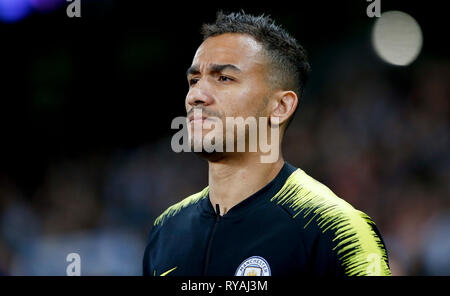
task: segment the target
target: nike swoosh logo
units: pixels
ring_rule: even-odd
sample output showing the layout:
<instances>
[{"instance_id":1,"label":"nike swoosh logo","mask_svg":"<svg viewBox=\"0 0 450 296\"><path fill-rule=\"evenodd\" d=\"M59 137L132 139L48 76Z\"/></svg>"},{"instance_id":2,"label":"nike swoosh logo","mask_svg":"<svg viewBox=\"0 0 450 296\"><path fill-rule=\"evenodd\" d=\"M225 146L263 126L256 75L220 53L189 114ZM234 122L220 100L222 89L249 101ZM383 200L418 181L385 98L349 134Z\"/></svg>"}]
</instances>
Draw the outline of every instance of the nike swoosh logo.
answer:
<instances>
[{"instance_id":1,"label":"nike swoosh logo","mask_svg":"<svg viewBox=\"0 0 450 296\"><path fill-rule=\"evenodd\" d=\"M178 267L175 267L161 274L160 276L165 276L177 268Z\"/></svg>"}]
</instances>

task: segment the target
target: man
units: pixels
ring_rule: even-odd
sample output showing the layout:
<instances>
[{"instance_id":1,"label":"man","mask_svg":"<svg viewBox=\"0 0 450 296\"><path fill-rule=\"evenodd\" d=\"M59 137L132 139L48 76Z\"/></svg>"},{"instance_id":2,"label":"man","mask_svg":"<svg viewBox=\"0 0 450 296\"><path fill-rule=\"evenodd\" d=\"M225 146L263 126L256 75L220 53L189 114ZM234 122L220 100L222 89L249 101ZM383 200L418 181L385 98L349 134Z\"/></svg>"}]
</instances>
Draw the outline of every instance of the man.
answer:
<instances>
[{"instance_id":1,"label":"man","mask_svg":"<svg viewBox=\"0 0 450 296\"><path fill-rule=\"evenodd\" d=\"M246 139L244 152L231 152L227 150L205 151L206 147L198 153L209 161L209 185L201 191L170 207L155 220L144 255L143 275L172 276L293 275L390 275L386 249L377 228L370 218L338 197L330 189L285 161L280 153L273 162L261 162L262 151L249 152L250 142ZM280 138L275 143L281 148L282 137L297 108L309 71L309 66L304 49L286 32L265 15L257 17L241 13L224 14L219 12L215 23L202 28L204 40L198 49L188 72L189 90L186 99L186 105L191 145L202 144L207 132L220 134L221 130L212 130L212 124L225 123L226 118L268 118L268 122L258 124L258 130L278 128ZM232 138L234 149L242 138L226 130L222 139L219 134L215 141L223 144ZM252 131L247 126L244 138ZM201 115L195 115L195 110L202 110ZM200 133L194 128L200 124ZM272 143L278 137L271 136Z\"/></svg>"}]
</instances>

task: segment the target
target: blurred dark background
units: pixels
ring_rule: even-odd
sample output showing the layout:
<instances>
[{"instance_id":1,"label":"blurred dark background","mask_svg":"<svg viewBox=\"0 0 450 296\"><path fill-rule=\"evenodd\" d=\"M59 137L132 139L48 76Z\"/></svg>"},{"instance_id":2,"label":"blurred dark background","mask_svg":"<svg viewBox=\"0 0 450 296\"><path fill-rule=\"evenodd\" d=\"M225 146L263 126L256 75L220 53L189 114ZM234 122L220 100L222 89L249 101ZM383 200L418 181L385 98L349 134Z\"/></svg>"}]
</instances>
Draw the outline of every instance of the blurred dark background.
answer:
<instances>
[{"instance_id":1,"label":"blurred dark background","mask_svg":"<svg viewBox=\"0 0 450 296\"><path fill-rule=\"evenodd\" d=\"M201 40L199 32L202 22L213 22L218 9L270 15L296 37L309 53L312 73L299 109L284 141L284 155L287 160L331 188L336 194L373 218L384 237L393 275L450 275L450 234L448 116L450 61L446 44L448 26L437 3L404 1L381 1L381 11L400 10L414 17L422 29L424 43L418 58L408 66L392 66L378 57L371 44L371 34L375 20L366 15L367 1L278 1L271 6L228 2L215 5L209 2L159 3L104 0L81 0L81 18L69 18L66 13L67 2L60 0L0 0L0 123L0 275L66 275L66 254L77 251L82 259L82 275L139 275L145 243L153 220L168 206L207 186L207 163L191 153L177 154L171 150L170 141L175 131L170 128L171 119L185 114L184 101L188 88L185 73Z\"/></svg>"}]
</instances>

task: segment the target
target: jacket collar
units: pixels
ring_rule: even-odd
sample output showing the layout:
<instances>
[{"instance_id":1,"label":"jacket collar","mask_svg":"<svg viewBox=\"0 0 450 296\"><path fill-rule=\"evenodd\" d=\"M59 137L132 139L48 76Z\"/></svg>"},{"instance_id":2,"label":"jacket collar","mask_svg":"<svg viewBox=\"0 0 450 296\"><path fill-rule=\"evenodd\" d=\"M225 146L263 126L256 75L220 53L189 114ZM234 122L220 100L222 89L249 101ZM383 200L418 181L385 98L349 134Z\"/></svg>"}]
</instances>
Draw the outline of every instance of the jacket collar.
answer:
<instances>
[{"instance_id":1,"label":"jacket collar","mask_svg":"<svg viewBox=\"0 0 450 296\"><path fill-rule=\"evenodd\" d=\"M288 178L297 168L285 161L285 162L282 168L275 178L255 193L241 201L241 202L232 207L225 215L221 216L221 219L232 219L241 217L262 203L267 202L280 191L283 186ZM215 207L211 203L209 196L209 189L206 197L202 199L198 206L199 209L202 215L212 217L216 217Z\"/></svg>"}]
</instances>

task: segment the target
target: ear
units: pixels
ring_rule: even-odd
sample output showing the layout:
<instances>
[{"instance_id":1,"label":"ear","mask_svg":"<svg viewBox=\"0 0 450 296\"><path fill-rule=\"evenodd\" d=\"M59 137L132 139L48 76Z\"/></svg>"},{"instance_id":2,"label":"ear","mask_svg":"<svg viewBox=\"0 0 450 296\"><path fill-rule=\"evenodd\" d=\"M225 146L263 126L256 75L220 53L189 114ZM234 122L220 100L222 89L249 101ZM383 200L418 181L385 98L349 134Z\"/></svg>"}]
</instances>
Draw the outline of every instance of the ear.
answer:
<instances>
[{"instance_id":1,"label":"ear","mask_svg":"<svg viewBox=\"0 0 450 296\"><path fill-rule=\"evenodd\" d=\"M280 126L287 121L294 112L296 108L298 103L298 99L296 93L292 91L281 91L276 94L277 99L274 108L271 113L271 117L278 117Z\"/></svg>"}]
</instances>

